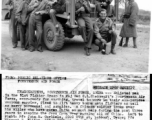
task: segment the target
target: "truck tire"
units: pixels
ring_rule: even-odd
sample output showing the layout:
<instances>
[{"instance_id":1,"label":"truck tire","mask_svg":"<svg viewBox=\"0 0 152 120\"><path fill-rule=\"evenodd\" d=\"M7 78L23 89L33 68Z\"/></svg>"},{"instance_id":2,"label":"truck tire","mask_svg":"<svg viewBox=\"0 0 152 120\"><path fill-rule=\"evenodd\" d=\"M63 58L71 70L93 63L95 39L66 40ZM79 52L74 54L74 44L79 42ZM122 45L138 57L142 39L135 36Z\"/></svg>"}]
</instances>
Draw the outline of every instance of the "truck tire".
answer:
<instances>
[{"instance_id":1,"label":"truck tire","mask_svg":"<svg viewBox=\"0 0 152 120\"><path fill-rule=\"evenodd\" d=\"M44 36L44 42L47 48L52 51L57 51L61 49L62 49L62 48L64 44L64 38L65 40L64 31L62 26L59 22L58 25L59 25L58 30L59 32L57 36L56 33L56 29L54 25L51 20L49 20L45 22L44 27L43 36L44 34L43 38Z\"/></svg>"}]
</instances>

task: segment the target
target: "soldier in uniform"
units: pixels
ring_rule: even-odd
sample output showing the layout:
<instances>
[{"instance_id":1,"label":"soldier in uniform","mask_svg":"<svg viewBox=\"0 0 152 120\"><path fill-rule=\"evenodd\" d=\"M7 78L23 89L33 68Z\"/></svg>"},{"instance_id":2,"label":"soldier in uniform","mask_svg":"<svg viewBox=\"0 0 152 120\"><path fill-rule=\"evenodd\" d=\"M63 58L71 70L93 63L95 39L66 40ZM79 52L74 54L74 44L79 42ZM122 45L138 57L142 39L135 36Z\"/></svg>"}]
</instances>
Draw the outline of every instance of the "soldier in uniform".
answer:
<instances>
[{"instance_id":1,"label":"soldier in uniform","mask_svg":"<svg viewBox=\"0 0 152 120\"><path fill-rule=\"evenodd\" d=\"M28 7L28 6L31 1L32 0L26 0L22 2L18 8L16 14L16 19L17 19L20 31L20 36L21 46L22 50L25 50L25 47L28 47L26 46L27 42L28 30L28 25L27 27L30 12L32 12L32 10L33 10L35 6L33 5L32 7Z\"/></svg>"},{"instance_id":2,"label":"soldier in uniform","mask_svg":"<svg viewBox=\"0 0 152 120\"><path fill-rule=\"evenodd\" d=\"M138 15L139 9L138 4L133 0L127 0L129 1L129 5L127 7L124 15L123 16L124 21L123 19L123 21L124 23L121 30L120 35L122 38L119 44L119 46L122 46L123 41L123 38L126 38L126 42L123 46L124 47L128 47L129 38L132 37L133 37L133 48L137 48L137 40L136 42L137 36L137 32L136 28L137 29L136 27Z\"/></svg>"},{"instance_id":3,"label":"soldier in uniform","mask_svg":"<svg viewBox=\"0 0 152 120\"><path fill-rule=\"evenodd\" d=\"M98 12L102 10L100 9L104 9L102 8L106 9L107 8L107 4L106 1L108 0L96 0L96 4L97 6L96 7Z\"/></svg>"},{"instance_id":4,"label":"soldier in uniform","mask_svg":"<svg viewBox=\"0 0 152 120\"><path fill-rule=\"evenodd\" d=\"M93 34L94 34L93 31L93 23L90 17L91 8L89 2L89 0L78 0L76 3L76 10L77 20L79 28L79 31L85 43L85 49L84 47L87 56L91 55L90 54L91 44L92 46Z\"/></svg>"},{"instance_id":5,"label":"soldier in uniform","mask_svg":"<svg viewBox=\"0 0 152 120\"><path fill-rule=\"evenodd\" d=\"M37 49L39 52L43 52L42 45L42 15L41 17L42 12L38 12L43 10L46 9L47 0L42 0L44 1L38 0L37 5L37 6L32 12L30 16L28 25L29 29L28 33L29 32L28 36L29 34L28 38L29 44L29 51L32 52L35 50L34 42L35 30L36 29L37 45Z\"/></svg>"},{"instance_id":6,"label":"soldier in uniform","mask_svg":"<svg viewBox=\"0 0 152 120\"><path fill-rule=\"evenodd\" d=\"M99 50L102 50L103 49L103 45L106 46L108 42L112 41L111 42L111 52L112 54L116 54L114 47L115 49L115 47L117 36L116 32L113 30L112 25L113 23L111 19L107 17L107 14L105 9L102 9L99 15L100 16L97 20L94 25L94 27L95 37L98 39L95 39L95 46L96 44L99 48Z\"/></svg>"},{"instance_id":7,"label":"soldier in uniform","mask_svg":"<svg viewBox=\"0 0 152 120\"><path fill-rule=\"evenodd\" d=\"M41 52L43 52L42 45L42 14L46 14L50 11L50 7L47 7L54 4L55 3L55 5L51 7L53 8L57 8L55 9L56 11L56 13L63 13L64 10L65 12L65 8L63 6L65 5L63 5L65 2L65 0L58 0L56 3L54 2L52 2L48 0L41 0L43 1L39 1L39 6L31 13L29 21L29 49L32 53L35 49L34 46L34 41L33 43L35 32L34 33L35 29L36 26L37 34L36 32L37 36L37 40L38 46L37 50ZM54 17L56 21L56 19L54 13L53 14L51 17L53 16L53 19Z\"/></svg>"},{"instance_id":8,"label":"soldier in uniform","mask_svg":"<svg viewBox=\"0 0 152 120\"><path fill-rule=\"evenodd\" d=\"M9 5L10 6L11 14L10 12L11 16L12 28L12 40L13 48L16 48L18 43L17 38L17 21L15 17L16 11L18 7L23 0L7 0L6 5Z\"/></svg>"},{"instance_id":9,"label":"soldier in uniform","mask_svg":"<svg viewBox=\"0 0 152 120\"><path fill-rule=\"evenodd\" d=\"M115 11L114 6L111 5L111 2L114 0L98 0L98 2L96 7L98 14L102 9L106 9L107 11L107 16L112 19L114 19L115 15Z\"/></svg>"}]
</instances>

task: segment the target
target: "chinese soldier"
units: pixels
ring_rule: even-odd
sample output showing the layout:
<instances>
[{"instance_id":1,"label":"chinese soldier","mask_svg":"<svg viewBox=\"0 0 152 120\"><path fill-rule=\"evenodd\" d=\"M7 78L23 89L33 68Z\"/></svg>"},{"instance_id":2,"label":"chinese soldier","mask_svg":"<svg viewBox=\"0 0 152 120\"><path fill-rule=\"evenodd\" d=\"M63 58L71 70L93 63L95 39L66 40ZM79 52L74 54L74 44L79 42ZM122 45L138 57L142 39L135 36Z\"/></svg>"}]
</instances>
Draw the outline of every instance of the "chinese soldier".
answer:
<instances>
[{"instance_id":1,"label":"chinese soldier","mask_svg":"<svg viewBox=\"0 0 152 120\"><path fill-rule=\"evenodd\" d=\"M114 0L98 0L98 2L96 6L97 12L98 14L101 10L102 9L106 9L107 11L107 16L111 18L111 19L115 19L115 11L114 6L111 5L111 2Z\"/></svg>"},{"instance_id":2,"label":"chinese soldier","mask_svg":"<svg viewBox=\"0 0 152 120\"><path fill-rule=\"evenodd\" d=\"M17 36L17 21L15 17L16 13L16 11L18 7L23 0L9 0L6 2L7 3L5 4L10 6L10 8L11 14L10 12L11 16L12 28L12 40L13 48L16 48L18 43Z\"/></svg>"},{"instance_id":3,"label":"chinese soldier","mask_svg":"<svg viewBox=\"0 0 152 120\"><path fill-rule=\"evenodd\" d=\"M91 7L90 8L89 0L78 0L76 3L76 12L77 22L79 27L79 31L85 43L85 47L84 48L87 56L91 55L90 54L90 51L92 43L94 31L93 33L93 23L90 17Z\"/></svg>"},{"instance_id":4,"label":"chinese soldier","mask_svg":"<svg viewBox=\"0 0 152 120\"><path fill-rule=\"evenodd\" d=\"M21 46L22 50L25 50L27 40L28 32L28 25L27 27L28 23L28 22L30 11L31 13L34 8L34 4L33 7L30 7L28 6L31 1L32 0L24 0L20 5L17 10L16 13L16 19L17 19L20 31L20 36Z\"/></svg>"},{"instance_id":5,"label":"chinese soldier","mask_svg":"<svg viewBox=\"0 0 152 120\"><path fill-rule=\"evenodd\" d=\"M102 9L99 14L100 17L97 20L94 25L94 30L96 39L95 40L95 46L96 44L99 48L99 50L105 49L104 46L106 46L108 42L111 42L111 52L112 54L116 54L115 49L115 47L117 36L116 32L113 29L113 25L112 25L113 23L111 19L107 17L107 14L105 9Z\"/></svg>"},{"instance_id":6,"label":"chinese soldier","mask_svg":"<svg viewBox=\"0 0 152 120\"><path fill-rule=\"evenodd\" d=\"M29 46L29 51L32 52L35 50L34 42L35 30L36 30L37 46L37 51L42 52L43 52L42 45L42 18L41 11L46 9L47 1L48 0L38 0L37 5L37 6L32 12L30 16L28 25L29 29L28 32L29 32L28 36Z\"/></svg>"}]
</instances>

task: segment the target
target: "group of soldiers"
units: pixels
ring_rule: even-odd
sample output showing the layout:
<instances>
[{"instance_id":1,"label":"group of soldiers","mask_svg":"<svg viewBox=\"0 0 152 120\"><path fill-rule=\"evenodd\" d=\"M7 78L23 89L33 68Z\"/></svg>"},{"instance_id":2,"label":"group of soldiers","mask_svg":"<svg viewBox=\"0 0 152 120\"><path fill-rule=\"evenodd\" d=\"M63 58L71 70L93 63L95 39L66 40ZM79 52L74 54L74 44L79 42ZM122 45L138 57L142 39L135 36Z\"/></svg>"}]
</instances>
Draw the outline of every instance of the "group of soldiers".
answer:
<instances>
[{"instance_id":1,"label":"group of soldiers","mask_svg":"<svg viewBox=\"0 0 152 120\"><path fill-rule=\"evenodd\" d=\"M21 46L22 50L28 49L32 53L35 49L34 43L35 37L35 29L36 31L37 49L39 52L43 52L42 45L42 14L47 14L48 12L51 13L50 16L56 28L58 26L55 14L59 13L63 14L66 10L66 0L19 0L21 1L18 6L17 8L13 2L13 0L8 0L7 4L11 5L12 3L12 14L11 18L13 25L13 34L12 38L13 48L16 48L18 43L17 38L17 24L19 25L20 33ZM90 19L92 5L90 0L76 0L75 9L76 7L76 18L78 25L78 30L84 41L85 45L84 49L87 56L90 56L90 50L93 43L99 47L99 51L101 51L104 55L105 53L105 48L107 44L107 43L111 42L111 52L112 54L116 54L115 50L115 46L117 37L117 35L114 29L113 28L115 18L115 14L114 7L110 5L112 1L113 0L96 0L96 9L98 18L94 23L91 18ZM127 37L128 40L128 37L122 35L122 38ZM129 0L127 1L131 1L133 0Z\"/></svg>"},{"instance_id":2,"label":"group of soldiers","mask_svg":"<svg viewBox=\"0 0 152 120\"><path fill-rule=\"evenodd\" d=\"M17 38L17 25L19 25L20 37L21 42L21 46L22 50L26 50L27 49L31 52L35 51L34 41L35 39L35 29L36 31L37 49L39 52L43 52L42 45L42 14L46 14L49 12L50 12L50 16L53 22L55 23L56 21L55 13L59 13L63 14L66 9L65 0L52 1L50 0L19 0L15 1L11 0L7 0L9 1L5 4L8 5L9 5L12 13L11 14L11 18L13 31L12 38L13 48L16 48L18 43Z\"/></svg>"},{"instance_id":3,"label":"group of soldiers","mask_svg":"<svg viewBox=\"0 0 152 120\"><path fill-rule=\"evenodd\" d=\"M114 50L116 42L117 36L114 30L113 29L113 24L114 24L113 20L115 16L114 7L113 7L110 5L112 1L113 0L100 0L96 1L96 10L98 18L95 22L92 21L90 17L91 7L90 3L89 5L89 0L84 0L84 1L76 3L76 12L78 11L79 14L77 16L77 21L79 28L80 33L85 43L85 52L88 57L90 55L90 51L92 44L93 43L99 47L99 51L102 51L103 54L105 54L105 48L107 43L111 41L112 41L111 52L112 54L116 54L115 50Z\"/></svg>"}]
</instances>

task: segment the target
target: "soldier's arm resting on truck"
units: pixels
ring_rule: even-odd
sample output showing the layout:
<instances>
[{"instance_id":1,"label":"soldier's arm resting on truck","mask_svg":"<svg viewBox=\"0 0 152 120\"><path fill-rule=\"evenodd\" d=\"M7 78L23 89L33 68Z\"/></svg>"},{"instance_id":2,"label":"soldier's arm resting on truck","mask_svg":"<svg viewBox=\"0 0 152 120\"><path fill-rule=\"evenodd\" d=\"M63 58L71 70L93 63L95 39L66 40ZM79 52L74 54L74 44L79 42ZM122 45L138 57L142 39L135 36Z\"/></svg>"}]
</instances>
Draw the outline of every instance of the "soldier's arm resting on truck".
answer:
<instances>
[{"instance_id":1,"label":"soldier's arm resting on truck","mask_svg":"<svg viewBox=\"0 0 152 120\"><path fill-rule=\"evenodd\" d=\"M85 11L85 8L83 6L77 10L76 13L83 12Z\"/></svg>"},{"instance_id":2,"label":"soldier's arm resting on truck","mask_svg":"<svg viewBox=\"0 0 152 120\"><path fill-rule=\"evenodd\" d=\"M37 0L31 0L30 4L29 5L29 6L33 6L34 4L40 2Z\"/></svg>"}]
</instances>

